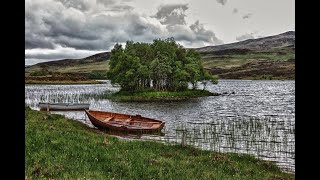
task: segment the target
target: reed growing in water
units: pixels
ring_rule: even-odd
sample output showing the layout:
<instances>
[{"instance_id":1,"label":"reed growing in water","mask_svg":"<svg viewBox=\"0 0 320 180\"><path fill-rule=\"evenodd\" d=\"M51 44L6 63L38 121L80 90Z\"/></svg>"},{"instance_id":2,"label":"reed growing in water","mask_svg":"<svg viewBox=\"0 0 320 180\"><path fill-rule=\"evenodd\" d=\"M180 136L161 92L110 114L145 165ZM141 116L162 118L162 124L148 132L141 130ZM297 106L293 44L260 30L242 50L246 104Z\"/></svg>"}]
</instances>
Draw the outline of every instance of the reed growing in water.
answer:
<instances>
[{"instance_id":1,"label":"reed growing in water","mask_svg":"<svg viewBox=\"0 0 320 180\"><path fill-rule=\"evenodd\" d=\"M282 172L275 164L257 159L248 155L241 155L233 153L222 153L200 150L189 146L173 145L147 141L127 141L116 138L91 128L79 122L73 120L67 119L63 116L54 114L48 115L44 112L35 111L27 107L25 109L26 134L25 165L26 179L42 178L55 179L294 179L294 175Z\"/></svg>"}]
</instances>

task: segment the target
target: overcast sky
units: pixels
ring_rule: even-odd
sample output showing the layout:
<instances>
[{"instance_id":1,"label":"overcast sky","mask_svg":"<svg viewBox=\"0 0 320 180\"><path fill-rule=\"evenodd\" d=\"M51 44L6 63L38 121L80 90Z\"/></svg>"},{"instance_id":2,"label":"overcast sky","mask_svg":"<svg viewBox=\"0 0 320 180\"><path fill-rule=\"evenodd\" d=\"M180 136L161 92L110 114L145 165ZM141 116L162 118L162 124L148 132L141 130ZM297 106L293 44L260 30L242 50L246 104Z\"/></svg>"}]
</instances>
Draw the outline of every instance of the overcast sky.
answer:
<instances>
[{"instance_id":1,"label":"overcast sky","mask_svg":"<svg viewBox=\"0 0 320 180\"><path fill-rule=\"evenodd\" d=\"M174 37L176 41L185 47L199 47L229 43L255 38L278 34L288 31L295 30L295 0L290 0L25 0L25 63L28 65L46 61L69 58L83 58L101 52L110 51L116 43L124 43L128 40L143 42L152 42L152 39Z\"/></svg>"}]
</instances>

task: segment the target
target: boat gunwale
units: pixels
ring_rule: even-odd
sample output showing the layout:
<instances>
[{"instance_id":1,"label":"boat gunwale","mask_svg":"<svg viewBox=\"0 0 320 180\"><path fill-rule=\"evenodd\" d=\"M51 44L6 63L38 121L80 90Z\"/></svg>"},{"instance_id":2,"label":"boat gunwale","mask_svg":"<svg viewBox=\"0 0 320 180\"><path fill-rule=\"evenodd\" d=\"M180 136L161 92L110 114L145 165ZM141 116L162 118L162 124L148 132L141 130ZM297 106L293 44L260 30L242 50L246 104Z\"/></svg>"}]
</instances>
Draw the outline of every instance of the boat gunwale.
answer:
<instances>
[{"instance_id":1,"label":"boat gunwale","mask_svg":"<svg viewBox=\"0 0 320 180\"><path fill-rule=\"evenodd\" d=\"M134 115L129 114L125 114L113 112L106 111L92 110L90 109L85 111L89 111L90 114L90 111L96 112L107 113L122 115L128 116L137 117L137 115L141 117L140 118L146 119L148 120L155 121L160 123L164 123L166 122L156 119L154 119L142 116L138 114ZM94 117L96 117L95 115Z\"/></svg>"},{"instance_id":2,"label":"boat gunwale","mask_svg":"<svg viewBox=\"0 0 320 180\"><path fill-rule=\"evenodd\" d=\"M153 121L155 121L159 123L159 126L155 128L152 128L144 126L135 126L118 123L112 123L106 122L96 118L90 111L94 112L109 113L114 113L112 112L100 111L92 110L88 110L84 109L84 110L87 114L89 117L89 119L93 125L97 127L100 126L105 128L106 125L107 127L108 128L113 129L121 131L136 132L140 132L147 131L145 132L152 131L160 131L164 126L165 122L163 121L158 120L144 117L143 116L139 116L142 118L149 119ZM113 114L117 114L129 116L135 116L133 115L119 113L115 113ZM93 121L99 121L97 122L92 122L90 116L95 120ZM140 127L135 129L133 129L127 127ZM113 124L121 125L117 127ZM125 128L126 129L121 129L121 128ZM104 124L105 126L101 125ZM97 123L98 125L95 124ZM109 126L111 127L108 127Z\"/></svg>"}]
</instances>

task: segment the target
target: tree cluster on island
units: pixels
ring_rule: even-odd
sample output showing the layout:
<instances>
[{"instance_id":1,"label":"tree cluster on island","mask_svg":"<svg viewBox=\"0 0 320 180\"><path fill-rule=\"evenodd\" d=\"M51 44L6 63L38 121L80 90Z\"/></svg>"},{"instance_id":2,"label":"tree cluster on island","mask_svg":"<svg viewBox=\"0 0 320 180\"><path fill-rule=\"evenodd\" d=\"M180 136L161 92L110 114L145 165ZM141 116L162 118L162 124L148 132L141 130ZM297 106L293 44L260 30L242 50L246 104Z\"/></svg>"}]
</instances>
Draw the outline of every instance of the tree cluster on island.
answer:
<instances>
[{"instance_id":1,"label":"tree cluster on island","mask_svg":"<svg viewBox=\"0 0 320 180\"><path fill-rule=\"evenodd\" d=\"M174 38L169 38L167 39L157 39L153 40L153 43L144 43L129 41L125 42L127 43L124 49L121 44L115 44L114 48L111 51L111 55L109 64L110 68L107 74L109 80L110 79L112 84L118 84L121 86L121 90L130 92L134 92L142 90L169 91L184 91L188 89L188 83L192 83L192 88L196 89L199 81L203 84L205 89L208 82L217 83L217 78L211 75L206 71L204 69L201 63L201 57L199 53L192 49L187 49L175 42Z\"/></svg>"}]
</instances>

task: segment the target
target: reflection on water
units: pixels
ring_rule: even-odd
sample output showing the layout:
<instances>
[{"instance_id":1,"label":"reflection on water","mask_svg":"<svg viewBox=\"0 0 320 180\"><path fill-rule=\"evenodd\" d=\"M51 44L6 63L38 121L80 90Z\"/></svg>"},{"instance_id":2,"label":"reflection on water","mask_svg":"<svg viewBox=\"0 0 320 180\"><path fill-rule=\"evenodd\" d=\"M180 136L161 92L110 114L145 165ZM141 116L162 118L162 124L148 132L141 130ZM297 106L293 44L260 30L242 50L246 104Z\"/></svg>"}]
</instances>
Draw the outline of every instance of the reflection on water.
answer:
<instances>
[{"instance_id":1,"label":"reflection on water","mask_svg":"<svg viewBox=\"0 0 320 180\"><path fill-rule=\"evenodd\" d=\"M253 154L260 158L276 162L283 170L295 172L295 81L261 81L239 80L222 80L216 85L208 85L207 89L213 92L226 93L226 95L191 99L186 101L172 102L144 102L135 103L113 102L108 100L98 99L98 95L107 92L113 92L119 89L110 85L111 83L90 85L26 85L25 94L25 103L34 109L40 109L36 106L40 101L49 102L61 102L90 103L90 109L109 111L132 114L137 114L165 121L166 124L163 130L164 135L126 135L125 138L132 138L151 139L163 142L172 143L181 143L195 146L204 149L213 150L223 152L235 152L240 153ZM55 112L80 121L91 127L93 127L83 111L77 112Z\"/></svg>"}]
</instances>

